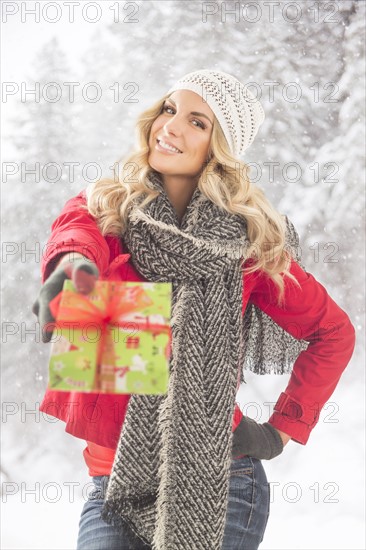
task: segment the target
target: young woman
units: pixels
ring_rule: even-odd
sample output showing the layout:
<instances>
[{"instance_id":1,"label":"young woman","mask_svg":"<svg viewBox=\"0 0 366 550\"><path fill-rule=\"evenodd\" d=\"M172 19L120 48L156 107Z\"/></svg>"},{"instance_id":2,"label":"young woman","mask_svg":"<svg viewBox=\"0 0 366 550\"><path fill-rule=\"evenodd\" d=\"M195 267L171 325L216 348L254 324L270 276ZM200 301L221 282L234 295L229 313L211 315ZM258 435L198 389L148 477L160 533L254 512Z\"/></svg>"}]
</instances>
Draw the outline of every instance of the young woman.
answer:
<instances>
[{"instance_id":1,"label":"young woman","mask_svg":"<svg viewBox=\"0 0 366 550\"><path fill-rule=\"evenodd\" d=\"M261 191L250 183L245 164L238 158L251 144L264 117L261 105L235 77L219 71L202 70L187 74L137 120L139 147L125 162L119 178L100 180L68 202L54 223L42 267L43 285L34 308L43 329L43 342L51 341L53 318L47 304L60 292L65 278L72 278L78 291L87 294L98 277L106 280L172 282L172 347L168 394L155 396L69 393L47 391L39 410L66 421L66 431L88 442L83 455L96 487L82 510L77 549L152 548L158 550L234 550L259 548L269 516L269 486L261 460L277 457L290 439L305 445L319 418L320 411L333 392L352 355L355 341L354 329L346 313L330 297L323 286L301 267L297 234L290 220L277 212ZM260 424L243 415L234 400L246 367L259 374L292 372L289 383L282 392L267 423Z\"/></svg>"}]
</instances>

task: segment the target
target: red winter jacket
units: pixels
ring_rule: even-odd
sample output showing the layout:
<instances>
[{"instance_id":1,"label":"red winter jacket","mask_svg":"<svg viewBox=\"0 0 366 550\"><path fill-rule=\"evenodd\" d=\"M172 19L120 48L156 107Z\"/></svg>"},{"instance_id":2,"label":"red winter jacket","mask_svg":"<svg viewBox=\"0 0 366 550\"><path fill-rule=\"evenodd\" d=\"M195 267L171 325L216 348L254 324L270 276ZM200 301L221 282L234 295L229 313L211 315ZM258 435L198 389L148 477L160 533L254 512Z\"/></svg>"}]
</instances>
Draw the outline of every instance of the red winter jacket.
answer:
<instances>
[{"instance_id":1,"label":"red winter jacket","mask_svg":"<svg viewBox=\"0 0 366 550\"><path fill-rule=\"evenodd\" d=\"M276 305L277 289L271 279L260 270L246 276L243 297L243 315L248 302L253 303L264 311L279 325L295 337L309 341L309 347L298 356L285 391L281 393L269 421L274 427L288 434L296 442L306 445L311 431L319 420L319 413L336 388L337 384L353 353L355 342L355 332L348 316L331 298L324 287L293 260L291 270L301 285L301 290L289 279L285 278L285 309ZM97 264L102 280L145 281L130 262L130 255L125 252L121 240L114 236L102 236L93 217L81 206L87 204L83 190L80 194L69 200L52 226L52 231L42 258L42 283L50 275L61 254L72 251L81 253ZM112 449L116 449L130 395L122 395L53 391L47 389L39 410L66 422L66 432L95 444ZM233 417L233 431L243 416L237 404Z\"/></svg>"}]
</instances>

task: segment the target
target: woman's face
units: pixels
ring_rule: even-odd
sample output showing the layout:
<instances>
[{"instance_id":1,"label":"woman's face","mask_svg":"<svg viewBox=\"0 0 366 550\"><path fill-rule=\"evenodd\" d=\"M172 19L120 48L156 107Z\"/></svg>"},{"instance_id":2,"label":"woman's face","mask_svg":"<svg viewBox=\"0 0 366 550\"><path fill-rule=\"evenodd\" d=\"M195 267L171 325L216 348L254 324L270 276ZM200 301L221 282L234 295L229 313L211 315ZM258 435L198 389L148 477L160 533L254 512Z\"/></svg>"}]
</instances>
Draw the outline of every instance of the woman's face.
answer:
<instances>
[{"instance_id":1,"label":"woman's face","mask_svg":"<svg viewBox=\"0 0 366 550\"><path fill-rule=\"evenodd\" d=\"M183 176L195 178L200 174L207 159L213 126L214 115L211 109L201 96L189 90L176 90L165 100L162 113L155 120L151 129L149 141L150 151L148 161L152 168L165 175Z\"/></svg>"}]
</instances>

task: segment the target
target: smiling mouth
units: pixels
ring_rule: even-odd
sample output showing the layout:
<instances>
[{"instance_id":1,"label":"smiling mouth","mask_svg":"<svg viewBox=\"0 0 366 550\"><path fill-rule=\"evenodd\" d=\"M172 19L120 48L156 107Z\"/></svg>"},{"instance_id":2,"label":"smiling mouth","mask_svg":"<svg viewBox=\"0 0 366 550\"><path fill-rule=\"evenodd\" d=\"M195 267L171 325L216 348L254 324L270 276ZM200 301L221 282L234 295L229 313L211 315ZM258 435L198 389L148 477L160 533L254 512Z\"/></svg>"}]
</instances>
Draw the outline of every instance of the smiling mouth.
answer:
<instances>
[{"instance_id":1,"label":"smiling mouth","mask_svg":"<svg viewBox=\"0 0 366 550\"><path fill-rule=\"evenodd\" d=\"M164 142L160 142L162 141L158 139L156 141L159 147L165 151L167 151L178 154L182 154L182 150L181 152L179 149L166 144Z\"/></svg>"}]
</instances>

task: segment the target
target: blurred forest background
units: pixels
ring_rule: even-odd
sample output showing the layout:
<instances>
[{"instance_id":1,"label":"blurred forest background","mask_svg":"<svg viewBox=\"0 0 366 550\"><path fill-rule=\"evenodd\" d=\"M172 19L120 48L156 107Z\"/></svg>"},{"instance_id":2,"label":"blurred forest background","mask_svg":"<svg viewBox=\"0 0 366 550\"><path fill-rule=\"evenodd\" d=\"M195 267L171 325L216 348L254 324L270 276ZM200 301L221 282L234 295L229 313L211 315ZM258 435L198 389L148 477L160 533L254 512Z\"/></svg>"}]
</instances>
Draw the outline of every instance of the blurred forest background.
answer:
<instances>
[{"instance_id":1,"label":"blurred forest background","mask_svg":"<svg viewBox=\"0 0 366 550\"><path fill-rule=\"evenodd\" d=\"M97 24L77 70L64 46L66 38L56 25L54 36L35 52L32 64L25 66L23 80L30 89L38 83L42 92L51 81L60 84L62 97L51 102L55 88L48 88L48 98L21 100L20 94L7 98L6 170L20 168L14 175L3 176L2 230L3 240L2 314L3 332L2 375L3 423L2 482L16 484L76 481L87 483L87 470L82 457L83 442L64 433L64 423L25 411L37 410L47 384L48 348L26 332L37 327L31 309L40 287L40 255L50 233L50 226L67 200L79 192L97 173L92 164L98 163L103 175L112 176L111 167L135 147L135 123L137 115L164 93L182 74L202 68L222 69L260 91L266 119L244 160L252 165L252 182L262 188L280 211L288 215L299 232L303 263L351 318L358 333L358 348L331 401L338 407L335 421L319 422L306 447L291 442L282 456L265 465L269 480L301 482L303 499L288 508L290 499L274 496L273 511L263 544L265 548L361 548L364 544L361 533L363 496L354 491L354 485L361 486L359 474L353 483L348 476L352 468L359 469L363 448L364 399L363 395L364 273L365 36L365 3L348 0L340 2L297 2L302 14L297 22L295 10L282 1L274 11L273 22L261 2L262 16L254 23L255 12L247 8L248 20L228 13L245 2L208 2L214 14L203 17L203 1L139 1L120 4L120 22L114 23L111 8L108 17ZM248 384L237 394L242 404L273 402L285 388L287 377L257 377L247 374ZM5 538L6 548L46 548L57 524L54 506L45 499L36 506L54 527L42 527L33 544L12 526ZM81 506L81 500L58 507L70 529L52 539L53 548L72 547ZM339 484L338 505L314 504L304 489L317 480ZM34 517L18 495L7 499L10 521L21 513L35 530ZM304 531L304 513L314 519L313 530L298 541L298 530ZM93 99L96 88L86 86L91 82L98 83L103 96L95 102L82 98L82 88ZM70 101L65 82L76 83L74 101ZM40 178L22 172L33 169L38 162ZM262 404L259 422L268 419ZM285 514L291 518L291 526L282 524ZM256 407L245 411L255 417ZM81 168L91 162L88 172ZM75 163L74 179L70 166ZM342 533L338 520L342 516Z\"/></svg>"}]
</instances>

